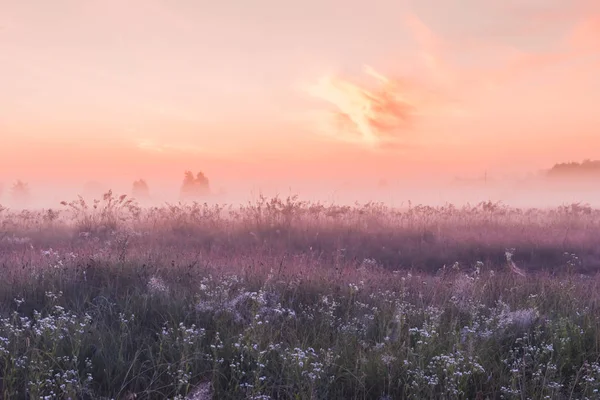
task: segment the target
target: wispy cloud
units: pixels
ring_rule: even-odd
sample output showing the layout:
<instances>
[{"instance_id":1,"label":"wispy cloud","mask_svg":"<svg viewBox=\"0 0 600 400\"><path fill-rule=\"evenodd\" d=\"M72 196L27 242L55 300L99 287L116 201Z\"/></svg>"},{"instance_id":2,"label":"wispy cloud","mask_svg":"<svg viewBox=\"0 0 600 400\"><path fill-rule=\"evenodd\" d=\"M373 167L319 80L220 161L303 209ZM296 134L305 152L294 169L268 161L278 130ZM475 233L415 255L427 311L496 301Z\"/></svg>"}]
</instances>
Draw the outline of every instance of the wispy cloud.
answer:
<instances>
[{"instance_id":1,"label":"wispy cloud","mask_svg":"<svg viewBox=\"0 0 600 400\"><path fill-rule=\"evenodd\" d=\"M332 125L338 127L339 132L343 133L343 140L352 142L354 141L373 146L387 137L394 136L397 131L405 129L410 122L415 109L414 101L404 91L400 82L393 81L375 72L372 68L366 67L365 72L375 81L371 86L362 85L337 77L326 77L322 79L315 85L309 88L309 93L334 105L338 109L333 112Z\"/></svg>"},{"instance_id":2,"label":"wispy cloud","mask_svg":"<svg viewBox=\"0 0 600 400\"><path fill-rule=\"evenodd\" d=\"M419 59L427 72L427 80L423 81L409 76L403 77L387 76L377 71L372 66L364 66L363 73L370 79L367 83L358 78L353 79L334 75L326 76L307 89L309 94L330 104L334 109L327 114L328 119L318 121L322 132L339 141L361 145L373 149L395 149L408 147L407 138L420 118L444 115L465 115L465 111L456 100L447 95L447 87L454 85L456 80L455 73L441 57L442 42L429 27L413 14L408 14L405 19L406 25L420 46Z\"/></svg>"},{"instance_id":3,"label":"wispy cloud","mask_svg":"<svg viewBox=\"0 0 600 400\"><path fill-rule=\"evenodd\" d=\"M548 49L535 51L525 51L504 43L473 41L451 43L441 37L414 13L408 13L404 19L405 25L419 47L415 59L421 66L420 74L426 77L407 76L400 78L387 77L367 66L364 71L372 80L366 83L359 79L333 75L325 77L309 88L309 94L327 102L334 109L328 113L328 120L319 122L321 129L334 139L372 148L393 148L403 143L409 144L410 134L425 117L444 115L452 117L470 115L479 106L474 99L483 99L485 93L498 87L508 85L558 64L571 62L583 54L600 51L600 14L586 14L581 11L588 9L581 6L567 15L576 22ZM559 10L542 8L537 13L539 23L549 24L561 22ZM451 62L449 55L470 57L478 61L473 65ZM535 10L527 10L528 16Z\"/></svg>"}]
</instances>

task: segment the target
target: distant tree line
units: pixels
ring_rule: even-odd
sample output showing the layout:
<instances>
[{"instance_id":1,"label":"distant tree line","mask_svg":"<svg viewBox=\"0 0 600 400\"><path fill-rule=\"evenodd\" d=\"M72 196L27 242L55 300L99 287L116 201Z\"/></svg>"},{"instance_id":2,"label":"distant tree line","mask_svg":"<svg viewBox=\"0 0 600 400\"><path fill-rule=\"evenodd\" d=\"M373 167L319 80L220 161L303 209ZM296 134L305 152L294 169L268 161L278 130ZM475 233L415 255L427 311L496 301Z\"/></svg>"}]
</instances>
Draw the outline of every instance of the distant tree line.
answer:
<instances>
[{"instance_id":1,"label":"distant tree line","mask_svg":"<svg viewBox=\"0 0 600 400\"><path fill-rule=\"evenodd\" d=\"M210 185L209 180L203 172L199 172L195 175L190 171L185 171L183 181L180 190L180 200L197 200L205 196L210 194ZM148 183L144 179L140 179L133 182L132 191L132 196L138 200L143 202L151 199L150 191Z\"/></svg>"},{"instance_id":2,"label":"distant tree line","mask_svg":"<svg viewBox=\"0 0 600 400\"><path fill-rule=\"evenodd\" d=\"M140 201L145 201L150 199L150 192L149 187L147 183L144 179L141 179L134 181L132 189L132 196L136 199Z\"/></svg>"},{"instance_id":3,"label":"distant tree line","mask_svg":"<svg viewBox=\"0 0 600 400\"><path fill-rule=\"evenodd\" d=\"M17 180L10 188L8 191L11 199L14 203L22 206L26 206L29 202L31 195L29 185L21 180ZM4 193L4 185L0 184L0 201Z\"/></svg>"},{"instance_id":4,"label":"distant tree line","mask_svg":"<svg viewBox=\"0 0 600 400\"><path fill-rule=\"evenodd\" d=\"M180 199L192 201L198 200L211 193L209 180L203 172L194 173L190 171L185 171L183 181L180 188ZM15 205L24 206L28 204L31 198L31 192L28 184L21 180L17 180L10 189L11 200ZM132 197L141 202L145 202L151 199L150 189L146 180L142 179L138 179L133 182L131 191ZM100 183L91 181L85 184L83 193L85 197L92 197L99 200L105 191ZM4 188L0 183L0 200L4 193Z\"/></svg>"},{"instance_id":5,"label":"distant tree line","mask_svg":"<svg viewBox=\"0 0 600 400\"><path fill-rule=\"evenodd\" d=\"M17 180L12 187L12 195L14 201L20 204L25 204L29 202L31 195L29 185L21 180Z\"/></svg>"},{"instance_id":6,"label":"distant tree line","mask_svg":"<svg viewBox=\"0 0 600 400\"><path fill-rule=\"evenodd\" d=\"M180 200L197 200L202 197L210 194L210 183L208 178L203 172L199 172L195 175L190 171L185 171L183 181L180 190ZM151 198L149 186L144 179L140 179L133 182L132 194L135 199L143 201Z\"/></svg>"},{"instance_id":7,"label":"distant tree line","mask_svg":"<svg viewBox=\"0 0 600 400\"><path fill-rule=\"evenodd\" d=\"M184 180L181 188L180 195L182 199L187 200L192 200L210 194L210 187L208 178L204 174L203 172L199 172L195 175L190 171L186 171L184 175Z\"/></svg>"},{"instance_id":8,"label":"distant tree line","mask_svg":"<svg viewBox=\"0 0 600 400\"><path fill-rule=\"evenodd\" d=\"M555 164L551 169L547 171L547 177L596 177L600 178L600 160L585 160L581 163L575 162Z\"/></svg>"}]
</instances>

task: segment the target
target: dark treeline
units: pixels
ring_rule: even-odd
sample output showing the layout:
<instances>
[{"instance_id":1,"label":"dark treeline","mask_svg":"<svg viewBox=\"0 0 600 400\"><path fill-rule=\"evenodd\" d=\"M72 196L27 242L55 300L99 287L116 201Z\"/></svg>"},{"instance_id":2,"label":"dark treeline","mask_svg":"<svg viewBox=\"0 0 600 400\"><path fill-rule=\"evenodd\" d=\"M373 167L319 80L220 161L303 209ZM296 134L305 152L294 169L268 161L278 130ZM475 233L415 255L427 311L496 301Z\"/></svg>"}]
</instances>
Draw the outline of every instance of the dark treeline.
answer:
<instances>
[{"instance_id":1,"label":"dark treeline","mask_svg":"<svg viewBox=\"0 0 600 400\"><path fill-rule=\"evenodd\" d=\"M585 160L582 162L572 162L555 164L552 168L547 171L547 176L551 178L558 177L589 177L600 178L600 160Z\"/></svg>"}]
</instances>

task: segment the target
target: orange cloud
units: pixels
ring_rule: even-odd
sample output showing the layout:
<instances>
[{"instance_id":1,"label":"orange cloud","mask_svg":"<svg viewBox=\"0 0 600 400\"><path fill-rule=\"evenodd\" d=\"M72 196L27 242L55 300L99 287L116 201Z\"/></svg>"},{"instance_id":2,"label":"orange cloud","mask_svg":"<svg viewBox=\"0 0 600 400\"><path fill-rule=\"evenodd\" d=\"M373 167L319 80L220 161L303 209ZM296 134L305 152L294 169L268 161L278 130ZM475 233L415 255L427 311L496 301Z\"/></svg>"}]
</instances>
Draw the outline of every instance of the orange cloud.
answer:
<instances>
[{"instance_id":1,"label":"orange cloud","mask_svg":"<svg viewBox=\"0 0 600 400\"><path fill-rule=\"evenodd\" d=\"M416 110L415 101L399 81L390 80L367 66L364 71L375 80L375 87L362 85L337 77L327 77L322 79L315 85L309 88L309 93L332 104L337 109L333 113L333 124L341 134L338 138L346 141L360 143L374 147L383 141L387 141L393 138L401 131L407 128Z\"/></svg>"},{"instance_id":2,"label":"orange cloud","mask_svg":"<svg viewBox=\"0 0 600 400\"><path fill-rule=\"evenodd\" d=\"M569 16L579 19L573 28L564 35L568 40L558 40L552 49L535 52L525 51L501 43L472 41L450 43L439 36L425 23L414 14L408 14L404 20L409 31L419 46L418 59L422 67L419 72L425 72L424 82L412 76L399 79L387 77L366 66L365 71L375 82L362 83L339 76L324 77L308 90L310 94L329 103L334 109L323 127L326 133L337 139L373 148L395 148L407 145L409 135L425 117L444 115L448 116L472 115L482 102L482 94L493 88L509 84L517 79L526 77L560 63L570 62L587 52L600 50L600 16L583 16L574 11ZM447 55L460 56L472 51L477 63L469 66L449 62ZM541 10L538 17L550 25L558 16L554 10Z\"/></svg>"},{"instance_id":3,"label":"orange cloud","mask_svg":"<svg viewBox=\"0 0 600 400\"><path fill-rule=\"evenodd\" d=\"M427 72L429 82L423 82L413 77L398 78L385 76L369 66L365 66L364 72L372 80L368 83L359 83L358 79L352 80L339 76L326 76L307 89L308 93L317 98L326 101L335 109L326 115L326 121L320 120L322 132L337 140L362 145L372 149L393 149L404 148L409 144L407 136L412 131L419 118L446 115L464 115L466 110L458 106L457 102L448 95L448 88L456 83L456 73L441 57L443 43L432 30L415 15L410 14L405 18L406 24L420 46L420 58Z\"/></svg>"}]
</instances>

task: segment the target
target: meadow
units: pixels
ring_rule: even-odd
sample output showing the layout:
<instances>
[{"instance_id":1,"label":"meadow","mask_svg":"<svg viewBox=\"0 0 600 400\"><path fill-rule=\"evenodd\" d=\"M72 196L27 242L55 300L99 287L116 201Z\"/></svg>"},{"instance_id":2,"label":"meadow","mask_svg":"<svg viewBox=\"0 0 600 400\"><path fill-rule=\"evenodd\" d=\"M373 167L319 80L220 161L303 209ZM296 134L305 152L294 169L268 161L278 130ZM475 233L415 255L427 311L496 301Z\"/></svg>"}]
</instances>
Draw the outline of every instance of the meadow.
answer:
<instances>
[{"instance_id":1,"label":"meadow","mask_svg":"<svg viewBox=\"0 0 600 400\"><path fill-rule=\"evenodd\" d=\"M4 399L571 399L600 399L600 210L578 203L551 209L518 209L491 202L462 206L433 207L409 204L396 210L375 202L350 207L301 201L297 197L263 198L241 206L194 203L141 208L134 200L108 193L101 199L89 203L81 198L44 210L12 210L0 207L0 392Z\"/></svg>"}]
</instances>

